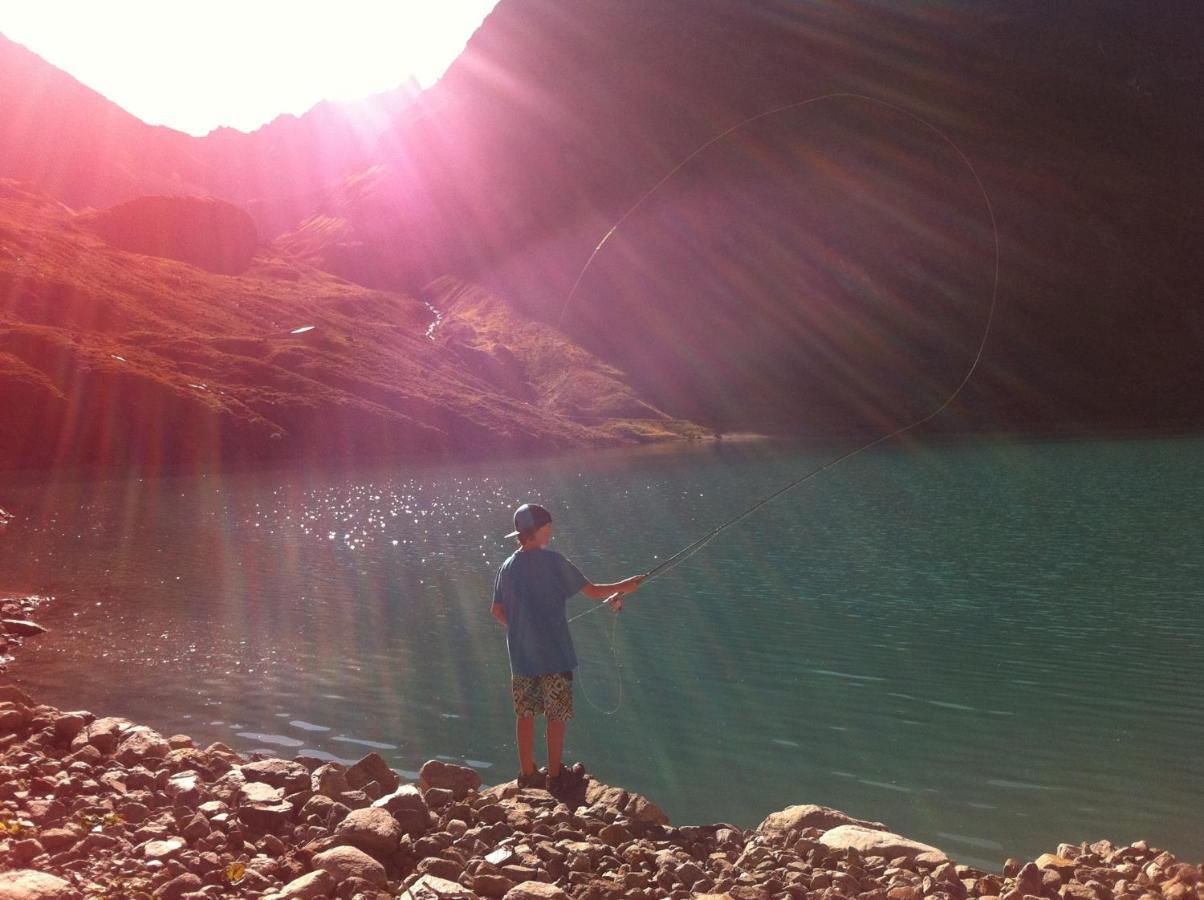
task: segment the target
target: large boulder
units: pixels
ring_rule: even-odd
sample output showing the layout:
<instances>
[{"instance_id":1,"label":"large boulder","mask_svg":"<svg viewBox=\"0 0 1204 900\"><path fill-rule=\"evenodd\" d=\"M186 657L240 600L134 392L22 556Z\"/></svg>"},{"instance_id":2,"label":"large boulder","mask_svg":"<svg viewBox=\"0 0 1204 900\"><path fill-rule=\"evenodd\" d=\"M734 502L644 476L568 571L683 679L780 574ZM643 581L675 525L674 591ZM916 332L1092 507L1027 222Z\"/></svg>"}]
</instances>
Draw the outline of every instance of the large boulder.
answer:
<instances>
[{"instance_id":1,"label":"large boulder","mask_svg":"<svg viewBox=\"0 0 1204 900\"><path fill-rule=\"evenodd\" d=\"M921 854L928 854L930 859L946 857L938 848L883 830L875 830L857 825L844 824L826 831L818 840L832 849L856 849L864 856L879 856L889 859L900 857L914 858Z\"/></svg>"},{"instance_id":2,"label":"large boulder","mask_svg":"<svg viewBox=\"0 0 1204 900\"><path fill-rule=\"evenodd\" d=\"M135 199L97 214L91 220L92 228L110 245L136 253L178 260L218 274L236 275L244 272L250 265L259 243L258 231L252 218L243 210L227 202L213 198L149 196Z\"/></svg>"},{"instance_id":3,"label":"large boulder","mask_svg":"<svg viewBox=\"0 0 1204 900\"><path fill-rule=\"evenodd\" d=\"M78 895L74 887L68 882L55 876L34 870L21 869L8 872L0 872L0 898L7 900L74 900Z\"/></svg>"},{"instance_id":4,"label":"large boulder","mask_svg":"<svg viewBox=\"0 0 1204 900\"><path fill-rule=\"evenodd\" d=\"M885 826L881 823L856 819L838 810L814 804L791 805L780 811L772 813L764 819L757 829L766 837L785 840L791 831L802 833L803 829L811 828L827 831L843 825L854 825L864 829L879 831L886 831Z\"/></svg>"}]
</instances>

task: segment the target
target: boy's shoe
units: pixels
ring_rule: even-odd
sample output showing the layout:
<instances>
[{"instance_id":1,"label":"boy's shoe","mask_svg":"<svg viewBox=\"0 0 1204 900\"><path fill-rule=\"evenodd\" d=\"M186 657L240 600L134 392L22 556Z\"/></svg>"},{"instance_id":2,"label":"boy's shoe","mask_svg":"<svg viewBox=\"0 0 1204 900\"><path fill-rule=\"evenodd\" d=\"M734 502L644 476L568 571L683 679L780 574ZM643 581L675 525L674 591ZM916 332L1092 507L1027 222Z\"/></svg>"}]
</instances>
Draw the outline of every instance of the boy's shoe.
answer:
<instances>
[{"instance_id":1,"label":"boy's shoe","mask_svg":"<svg viewBox=\"0 0 1204 900\"><path fill-rule=\"evenodd\" d=\"M517 779L517 784L520 789L537 788L545 788L547 781L547 777L545 771L537 770L529 774L520 774Z\"/></svg>"},{"instance_id":2,"label":"boy's shoe","mask_svg":"<svg viewBox=\"0 0 1204 900\"><path fill-rule=\"evenodd\" d=\"M580 785L587 778L584 766L580 763L575 763L570 766L562 766L557 776L547 779L548 790L554 792L567 792Z\"/></svg>"}]
</instances>

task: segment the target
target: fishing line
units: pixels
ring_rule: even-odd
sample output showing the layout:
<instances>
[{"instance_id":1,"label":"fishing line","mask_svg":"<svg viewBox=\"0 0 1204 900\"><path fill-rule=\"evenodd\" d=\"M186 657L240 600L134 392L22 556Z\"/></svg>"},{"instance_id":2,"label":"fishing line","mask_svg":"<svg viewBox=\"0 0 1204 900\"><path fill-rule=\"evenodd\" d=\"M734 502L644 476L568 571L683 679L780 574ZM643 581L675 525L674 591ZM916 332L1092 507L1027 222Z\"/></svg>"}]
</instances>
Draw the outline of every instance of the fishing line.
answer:
<instances>
[{"instance_id":1,"label":"fishing line","mask_svg":"<svg viewBox=\"0 0 1204 900\"><path fill-rule=\"evenodd\" d=\"M992 230L993 248L993 268L990 301L984 329L974 357L964 376L952 392L936 408L907 424L846 452L790 481L703 535L645 573L643 581L649 581L662 575L699 552L724 531L749 517L770 503L838 465L929 422L951 405L972 378L980 363L991 332L997 306L1000 266L1000 236L993 204L978 171L959 145L940 129L916 113L890 102L857 93L835 92L780 106L747 118L712 137L682 159L620 216L596 245L577 276L567 296L558 321L560 325L586 274L602 249L628 218L690 162L718 142L758 121L821 102L838 99L855 100L890 109L907 116L937 136L955 152L972 175L984 202ZM569 618L570 623L601 608L606 603L600 602ZM613 628L610 643L617 668L618 658ZM598 710L609 716L618 710L618 705L611 711ZM622 698L622 687L620 682L620 705Z\"/></svg>"}]
</instances>

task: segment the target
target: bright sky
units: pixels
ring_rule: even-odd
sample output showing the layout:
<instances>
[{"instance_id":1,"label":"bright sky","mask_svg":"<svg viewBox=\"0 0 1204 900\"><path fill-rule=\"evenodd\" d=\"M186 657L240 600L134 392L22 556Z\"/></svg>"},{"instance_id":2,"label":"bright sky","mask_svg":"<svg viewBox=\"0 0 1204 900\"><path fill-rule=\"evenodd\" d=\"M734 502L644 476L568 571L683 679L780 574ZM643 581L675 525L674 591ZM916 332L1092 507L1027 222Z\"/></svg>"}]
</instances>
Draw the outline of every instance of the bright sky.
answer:
<instances>
[{"instance_id":1,"label":"bright sky","mask_svg":"<svg viewBox=\"0 0 1204 900\"><path fill-rule=\"evenodd\" d=\"M323 99L352 99L394 88L413 77L424 88L438 80L497 0L124 0L31 0L0 3L0 33L23 45L145 121L200 135L225 124L249 132L283 112L300 114Z\"/></svg>"}]
</instances>

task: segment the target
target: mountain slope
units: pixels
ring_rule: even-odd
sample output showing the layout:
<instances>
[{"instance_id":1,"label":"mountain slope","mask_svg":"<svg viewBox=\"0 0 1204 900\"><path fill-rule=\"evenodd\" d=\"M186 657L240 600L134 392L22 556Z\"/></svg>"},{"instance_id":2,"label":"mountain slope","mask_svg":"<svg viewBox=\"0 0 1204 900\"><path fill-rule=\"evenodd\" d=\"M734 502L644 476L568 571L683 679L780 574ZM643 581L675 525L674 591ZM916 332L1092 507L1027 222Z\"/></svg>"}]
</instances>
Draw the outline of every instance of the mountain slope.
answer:
<instances>
[{"instance_id":1,"label":"mountain slope","mask_svg":"<svg viewBox=\"0 0 1204 900\"><path fill-rule=\"evenodd\" d=\"M701 432L638 401L617 372L567 343L546 326L525 324L498 299L451 281L431 287L430 300L448 303L431 340L432 307L404 294L365 289L304 266L261 255L242 276L220 276L181 262L118 250L94 235L87 220L55 202L0 184L0 389L7 400L0 411L0 458L6 468L90 464L143 466L285 459L345 462L378 456L515 451L614 444L695 435ZM551 358L567 377L613 399L587 408L596 418L580 419L580 407L548 392L536 361Z\"/></svg>"}]
</instances>

